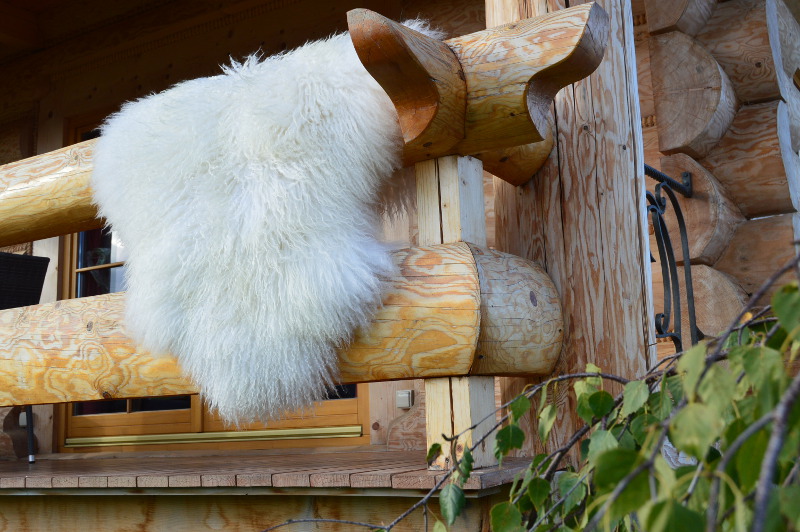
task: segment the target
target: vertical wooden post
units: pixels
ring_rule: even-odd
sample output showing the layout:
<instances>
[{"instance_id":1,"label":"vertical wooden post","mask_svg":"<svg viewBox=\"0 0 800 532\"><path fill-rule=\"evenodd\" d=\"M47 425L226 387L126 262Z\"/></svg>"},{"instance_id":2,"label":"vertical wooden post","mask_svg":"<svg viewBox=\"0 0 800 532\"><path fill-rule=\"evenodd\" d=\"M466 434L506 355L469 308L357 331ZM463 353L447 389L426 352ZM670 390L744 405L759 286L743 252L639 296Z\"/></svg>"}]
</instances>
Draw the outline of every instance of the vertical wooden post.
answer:
<instances>
[{"instance_id":1,"label":"vertical wooden post","mask_svg":"<svg viewBox=\"0 0 800 532\"><path fill-rule=\"evenodd\" d=\"M590 77L562 90L555 98L556 149L534 179L517 189L495 178L496 248L542 263L552 277L562 298L566 337L556 374L582 371L589 361L610 372L631 377L642 374L655 356L647 230L644 205L643 147L637 85L631 8L628 0L598 0L610 17L610 40L603 62ZM550 396L559 406L559 417L549 442L536 442L533 431L528 431L525 454L558 447L568 439L581 422L576 413L569 385L555 387ZM486 0L487 26L491 27L565 8L564 0ZM522 378L501 378L501 400L513 399L529 381Z\"/></svg>"},{"instance_id":2,"label":"vertical wooden post","mask_svg":"<svg viewBox=\"0 0 800 532\"><path fill-rule=\"evenodd\" d=\"M486 246L486 233L483 198L483 174L481 161L471 157L448 156L415 164L417 187L417 207L420 245L466 241L481 246ZM451 467L451 444L442 438L442 434L449 436L467 429L485 417L491 417L476 429L459 438L455 454L460 457L465 446L470 446L485 433L492 423L495 405L493 377L431 378L425 381L426 407L426 431L428 447L437 442L442 445L442 454L429 468L439 470ZM496 465L491 442L489 438L474 452L474 468Z\"/></svg>"}]
</instances>

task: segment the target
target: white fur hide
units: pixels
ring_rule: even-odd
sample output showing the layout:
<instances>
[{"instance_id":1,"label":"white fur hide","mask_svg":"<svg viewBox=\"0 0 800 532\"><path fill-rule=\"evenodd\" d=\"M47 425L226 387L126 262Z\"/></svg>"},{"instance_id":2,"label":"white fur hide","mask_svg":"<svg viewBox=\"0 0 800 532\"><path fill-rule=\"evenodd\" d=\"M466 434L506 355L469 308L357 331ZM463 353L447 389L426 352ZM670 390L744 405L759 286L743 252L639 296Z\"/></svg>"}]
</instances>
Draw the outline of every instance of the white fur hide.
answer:
<instances>
[{"instance_id":1,"label":"white fur hide","mask_svg":"<svg viewBox=\"0 0 800 532\"><path fill-rule=\"evenodd\" d=\"M394 270L386 247L377 241L376 197L380 186L398 166L402 141L394 108L385 93L360 64L348 34L341 34L262 61L253 58L225 69L222 75L185 82L163 92L126 105L104 125L96 150L92 184L100 211L128 248L126 328L135 341L152 352L173 352L211 406L229 423L274 419L323 398L337 375L335 348L349 340L356 328L366 324L379 304L382 279Z\"/></svg>"}]
</instances>

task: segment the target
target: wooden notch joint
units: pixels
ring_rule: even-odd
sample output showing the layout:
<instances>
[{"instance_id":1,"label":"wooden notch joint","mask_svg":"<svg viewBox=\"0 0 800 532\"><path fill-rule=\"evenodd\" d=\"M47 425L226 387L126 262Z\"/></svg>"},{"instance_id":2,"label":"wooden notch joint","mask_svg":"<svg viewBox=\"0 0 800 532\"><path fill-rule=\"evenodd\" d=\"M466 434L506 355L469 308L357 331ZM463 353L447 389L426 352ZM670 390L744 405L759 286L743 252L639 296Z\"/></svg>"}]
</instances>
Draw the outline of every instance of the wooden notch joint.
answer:
<instances>
[{"instance_id":1,"label":"wooden notch joint","mask_svg":"<svg viewBox=\"0 0 800 532\"><path fill-rule=\"evenodd\" d=\"M355 48L364 66L388 94L396 108L405 143L404 160L406 164L452 154L469 155L542 141L548 137L551 102L559 90L590 75L602 61L608 40L609 18L605 11L595 2L440 42L363 8L348 12L348 23Z\"/></svg>"}]
</instances>

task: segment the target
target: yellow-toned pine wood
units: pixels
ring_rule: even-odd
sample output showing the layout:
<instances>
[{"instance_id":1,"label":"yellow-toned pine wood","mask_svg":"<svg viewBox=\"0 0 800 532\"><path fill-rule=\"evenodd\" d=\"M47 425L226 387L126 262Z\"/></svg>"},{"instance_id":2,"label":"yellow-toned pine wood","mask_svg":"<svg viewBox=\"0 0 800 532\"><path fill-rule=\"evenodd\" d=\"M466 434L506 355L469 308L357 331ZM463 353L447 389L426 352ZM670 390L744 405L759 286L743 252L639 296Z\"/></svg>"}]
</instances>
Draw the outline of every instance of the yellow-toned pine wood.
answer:
<instances>
[{"instance_id":1,"label":"yellow-toned pine wood","mask_svg":"<svg viewBox=\"0 0 800 532\"><path fill-rule=\"evenodd\" d=\"M416 163L419 244L429 244L462 241L486 242L485 219L483 209L483 174L481 162L475 158L450 156ZM494 380L490 377L476 377L467 379L441 378L424 380L427 448L436 443L441 445L442 453L428 466L434 470L449 469L452 455L458 456L488 429L486 423L473 431L467 430L490 413L494 406ZM490 449L483 446L474 453L475 467L479 468L497 464ZM467 431L456 443L443 439L442 435L450 436Z\"/></svg>"},{"instance_id":2,"label":"yellow-toned pine wood","mask_svg":"<svg viewBox=\"0 0 800 532\"><path fill-rule=\"evenodd\" d=\"M126 335L123 324L124 293L116 293L0 312L0 404L33 404L113 398L191 394L196 388L184 378L174 358L139 351ZM502 320L496 313L517 312L512 307L481 310L481 290L511 295L516 286L490 279L482 286L472 250L468 244L458 243L444 246L431 246L397 251L393 254L401 274L392 280L370 329L357 334L352 344L339 352L341 382L346 383L470 374L478 340L481 313L487 314L493 320ZM520 372L538 371L541 364L530 357L520 359ZM488 342L516 341L515 337L492 328ZM549 289L545 275L536 289L536 298L545 298ZM550 323L555 309L540 307L542 324ZM544 342L542 353L547 354L554 346ZM499 371L488 365L485 372ZM532 269L534 277L542 275Z\"/></svg>"},{"instance_id":3,"label":"yellow-toned pine wood","mask_svg":"<svg viewBox=\"0 0 800 532\"><path fill-rule=\"evenodd\" d=\"M88 141L43 155L0 166L0 246L16 244L72 232L101 227L103 222L96 218L96 209L91 203L91 191L89 184L92 167L91 163L94 141Z\"/></svg>"},{"instance_id":4,"label":"yellow-toned pine wood","mask_svg":"<svg viewBox=\"0 0 800 532\"><path fill-rule=\"evenodd\" d=\"M654 356L651 315L649 259L645 213L641 118L635 83L634 35L630 2L623 0L604 0L598 3L609 13L611 38L603 62L589 78L574 84L555 98L556 149L534 179L516 190L502 182L495 182L496 248L542 263L558 289L564 310L565 332L564 346L555 373L581 372L589 361L617 374L634 376L642 374ZM556 388L550 396L561 412L550 442L537 441L530 417L524 422L528 435L524 454L556 449L564 443L583 422L573 414L575 406L566 386ZM559 0L519 0L516 9L525 17L562 9L566 2ZM531 380L501 378L503 401L514 398ZM495 5L498 0L487 0L487 5ZM502 22L486 20L489 25Z\"/></svg>"},{"instance_id":5,"label":"yellow-toned pine wood","mask_svg":"<svg viewBox=\"0 0 800 532\"><path fill-rule=\"evenodd\" d=\"M660 151L666 154L685 153L695 158L703 157L717 144L732 122L736 107L736 96L727 75L709 52L691 37L681 32L672 32L652 37L650 41L650 52L659 146Z\"/></svg>"},{"instance_id":6,"label":"yellow-toned pine wood","mask_svg":"<svg viewBox=\"0 0 800 532\"><path fill-rule=\"evenodd\" d=\"M542 141L546 138L550 121L549 113L552 100L559 89L591 74L602 60L606 48L608 31L608 16L597 2L582 5L446 41L460 59L468 88L465 138L457 147L458 153L467 154Z\"/></svg>"},{"instance_id":7,"label":"yellow-toned pine wood","mask_svg":"<svg viewBox=\"0 0 800 532\"><path fill-rule=\"evenodd\" d=\"M359 56L367 69L384 88L395 104L406 143L404 157L407 164L455 153L472 154L494 149L501 149L545 140L547 136L549 105L560 88L589 74L597 67L604 54L607 30L607 16L594 3L535 19L451 39L442 43L414 32L377 14L364 10L349 12L349 24Z\"/></svg>"},{"instance_id":8,"label":"yellow-toned pine wood","mask_svg":"<svg viewBox=\"0 0 800 532\"><path fill-rule=\"evenodd\" d=\"M554 137L551 123L545 134L545 139L539 142L497 150L488 151L476 155L482 162L485 170L511 184L518 186L527 183L543 165L552 151L554 144Z\"/></svg>"}]
</instances>

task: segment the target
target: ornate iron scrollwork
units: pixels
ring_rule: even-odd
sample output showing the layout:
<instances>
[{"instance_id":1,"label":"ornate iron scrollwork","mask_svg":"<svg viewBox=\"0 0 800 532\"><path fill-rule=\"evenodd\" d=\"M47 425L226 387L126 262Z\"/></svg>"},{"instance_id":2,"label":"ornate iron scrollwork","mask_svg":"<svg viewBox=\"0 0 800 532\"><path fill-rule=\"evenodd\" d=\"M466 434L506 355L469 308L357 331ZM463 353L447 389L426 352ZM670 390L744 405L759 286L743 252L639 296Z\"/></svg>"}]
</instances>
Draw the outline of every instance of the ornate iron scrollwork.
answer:
<instances>
[{"instance_id":1,"label":"ornate iron scrollwork","mask_svg":"<svg viewBox=\"0 0 800 532\"><path fill-rule=\"evenodd\" d=\"M675 193L679 193L686 197L692 197L691 176L688 172L682 175L682 183L645 164L645 174L658 182L653 192L648 191L646 195L648 204L647 211L653 225L663 280L664 292L664 311L655 315L656 337L671 339L678 353L683 350L682 321L682 312L678 265L672 242L665 219L670 205L678 226L682 255L685 259L690 256L685 221ZM690 260L684 260L683 265L687 302L686 306L690 338L692 345L700 341L704 336L697 326L696 319ZM651 251L651 262L657 262L652 256Z\"/></svg>"}]
</instances>

